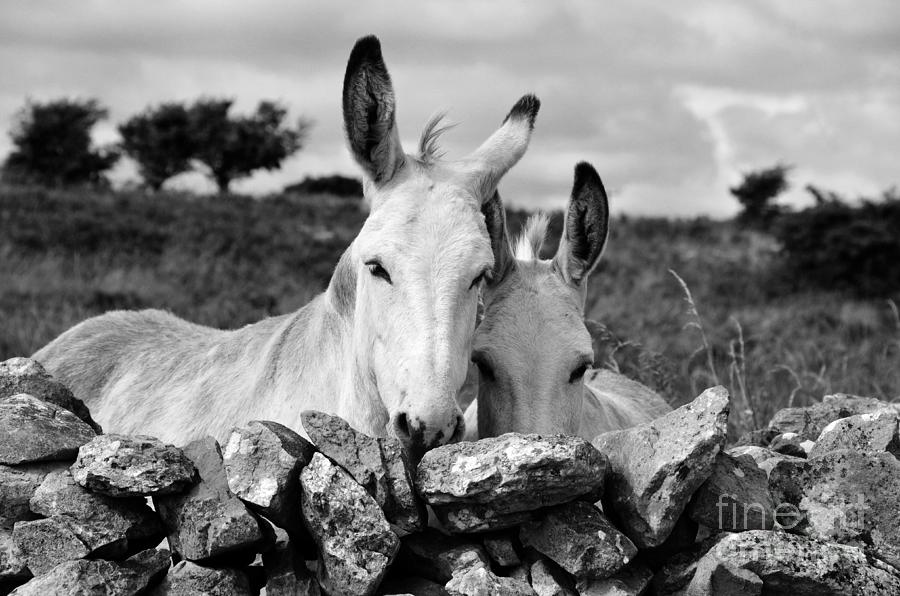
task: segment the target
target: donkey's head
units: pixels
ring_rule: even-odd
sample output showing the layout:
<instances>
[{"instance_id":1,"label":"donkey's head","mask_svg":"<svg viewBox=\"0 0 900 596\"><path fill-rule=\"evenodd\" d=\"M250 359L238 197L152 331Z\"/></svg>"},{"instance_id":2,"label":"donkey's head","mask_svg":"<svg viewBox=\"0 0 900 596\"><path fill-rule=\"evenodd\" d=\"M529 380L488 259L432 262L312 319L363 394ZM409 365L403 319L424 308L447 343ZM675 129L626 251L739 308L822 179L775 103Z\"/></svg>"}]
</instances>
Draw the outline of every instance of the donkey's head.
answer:
<instances>
[{"instance_id":1,"label":"donkey's head","mask_svg":"<svg viewBox=\"0 0 900 596\"><path fill-rule=\"evenodd\" d=\"M373 405L391 431L416 453L461 437L464 423L454 397L465 379L474 330L479 289L494 267L494 253L482 210L500 179L525 153L540 102L530 95L517 102L499 129L468 157L452 162L440 160L435 140L442 131L437 118L426 127L417 155L407 155L401 146L396 123L396 103L391 82L376 37L359 39L351 54L344 81L343 113L349 147L365 174L365 191L372 210L354 243L342 259L331 290L333 302L353 319L357 367L381 402Z\"/></svg>"},{"instance_id":2,"label":"donkey's head","mask_svg":"<svg viewBox=\"0 0 900 596\"><path fill-rule=\"evenodd\" d=\"M582 377L593 361L592 341L582 319L588 276L598 263L606 242L608 230L608 202L601 180L592 166L583 162L576 165L574 185L566 211L563 236L555 257L548 261L541 260L539 255L546 231L547 217L537 215L530 220L513 253L506 237L503 209L496 195L488 212L489 227L501 230L495 275L484 292L484 317L476 332L472 359L479 369L478 436L489 437L512 431L524 432L577 434L582 411ZM492 227L490 220L501 222Z\"/></svg>"}]
</instances>

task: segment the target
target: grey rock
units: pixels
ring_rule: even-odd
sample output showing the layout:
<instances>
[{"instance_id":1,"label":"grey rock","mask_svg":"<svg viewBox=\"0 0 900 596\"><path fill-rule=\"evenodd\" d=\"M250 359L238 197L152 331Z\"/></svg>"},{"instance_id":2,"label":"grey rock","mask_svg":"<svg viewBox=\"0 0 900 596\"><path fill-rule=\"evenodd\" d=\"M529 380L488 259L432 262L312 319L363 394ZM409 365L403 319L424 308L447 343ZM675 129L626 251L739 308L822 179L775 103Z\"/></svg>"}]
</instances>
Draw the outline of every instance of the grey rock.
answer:
<instances>
[{"instance_id":1,"label":"grey rock","mask_svg":"<svg viewBox=\"0 0 900 596\"><path fill-rule=\"evenodd\" d=\"M255 551L263 546L264 535L260 520L248 510L244 503L230 493L224 471L221 452L215 438L207 437L192 442L183 448L184 454L195 464L200 480L185 493L177 495L154 497L154 503L167 529L170 546L175 553L190 561L202 562L238 551Z\"/></svg>"},{"instance_id":2,"label":"grey rock","mask_svg":"<svg viewBox=\"0 0 900 596\"><path fill-rule=\"evenodd\" d=\"M604 433L594 439L593 445L609 457L610 468L603 500L604 509L617 526L640 548L657 546L667 538L694 492L710 475L716 456L724 444L730 397L724 387L714 387L707 390L692 402L654 420L629 429Z\"/></svg>"},{"instance_id":3,"label":"grey rock","mask_svg":"<svg viewBox=\"0 0 900 596\"><path fill-rule=\"evenodd\" d=\"M441 446L426 453L418 466L416 484L419 492L441 518L441 508L454 512L460 524L456 531L465 531L461 520L467 516L473 520L468 525L477 524L477 517L481 511L493 519L570 501L601 489L607 466L606 458L586 441L578 437L529 435L508 433L502 436ZM486 524L490 527L508 527L508 525Z\"/></svg>"},{"instance_id":4,"label":"grey rock","mask_svg":"<svg viewBox=\"0 0 900 596\"><path fill-rule=\"evenodd\" d=\"M535 591L528 584L510 577L499 577L484 566L478 566L453 577L445 586L446 591L452 596L535 596Z\"/></svg>"},{"instance_id":5,"label":"grey rock","mask_svg":"<svg viewBox=\"0 0 900 596\"><path fill-rule=\"evenodd\" d=\"M10 596L133 596L143 593L163 577L170 565L170 553L165 550L148 550L137 554L122 562L115 562L103 560L79 560L62 563L43 576L36 577L12 592Z\"/></svg>"},{"instance_id":6,"label":"grey rock","mask_svg":"<svg viewBox=\"0 0 900 596\"><path fill-rule=\"evenodd\" d=\"M106 434L98 436L79 449L77 458L71 469L74 480L89 490L115 497L153 496L185 492L196 480L196 471L192 463L179 448L149 436L133 435Z\"/></svg>"},{"instance_id":7,"label":"grey rock","mask_svg":"<svg viewBox=\"0 0 900 596\"><path fill-rule=\"evenodd\" d=\"M28 358L16 357L0 363L0 399L23 393L31 395L46 402L54 404L71 412L90 426L98 434L102 433L102 429L91 417L89 410L81 400L76 398L67 387L53 378L39 362Z\"/></svg>"},{"instance_id":8,"label":"grey rock","mask_svg":"<svg viewBox=\"0 0 900 596\"><path fill-rule=\"evenodd\" d=\"M769 476L770 490L778 501L796 506L803 516L802 521L793 529L811 537L830 541L863 545L866 551L900 569L900 461L886 452L863 452L852 450L836 450L800 463L780 462Z\"/></svg>"},{"instance_id":9,"label":"grey rock","mask_svg":"<svg viewBox=\"0 0 900 596\"><path fill-rule=\"evenodd\" d=\"M456 536L449 536L429 527L424 531L404 538L397 562L398 567L404 569L414 569L417 574L443 585L453 577L475 567L489 565L489 559L484 549L478 544Z\"/></svg>"},{"instance_id":10,"label":"grey rock","mask_svg":"<svg viewBox=\"0 0 900 596\"><path fill-rule=\"evenodd\" d=\"M160 584L151 592L151 596L250 596L252 593L247 577L239 571L232 569L215 569L201 566L188 561L181 561L171 569Z\"/></svg>"},{"instance_id":11,"label":"grey rock","mask_svg":"<svg viewBox=\"0 0 900 596\"><path fill-rule=\"evenodd\" d=\"M898 412L893 409L883 409L871 413L861 414L837 420L827 425L821 432L809 454L810 458L832 451L843 449L853 449L861 451L882 451L890 453L896 457L900 457L900 436L898 436Z\"/></svg>"},{"instance_id":12,"label":"grey rock","mask_svg":"<svg viewBox=\"0 0 900 596\"><path fill-rule=\"evenodd\" d=\"M308 410L301 413L301 418L304 429L317 449L347 471L375 500L383 509L389 497L386 475L379 446L376 439L355 430L344 419L321 412Z\"/></svg>"},{"instance_id":13,"label":"grey rock","mask_svg":"<svg viewBox=\"0 0 900 596\"><path fill-rule=\"evenodd\" d=\"M811 443L804 439L798 433L790 432L786 432L775 436L768 446L769 449L781 454L799 458L806 458L808 455L808 450L811 446Z\"/></svg>"},{"instance_id":14,"label":"grey rock","mask_svg":"<svg viewBox=\"0 0 900 596\"><path fill-rule=\"evenodd\" d=\"M521 561L516 550L513 540L513 535L502 532L484 536L483 542L485 549L493 562L502 567L507 567L519 565Z\"/></svg>"},{"instance_id":15,"label":"grey rock","mask_svg":"<svg viewBox=\"0 0 900 596\"><path fill-rule=\"evenodd\" d=\"M90 549L78 537L69 526L65 518L59 516L55 517L15 523L13 534L13 540L27 562L28 567L35 576L40 576L45 574L61 563L84 558L90 553Z\"/></svg>"},{"instance_id":16,"label":"grey rock","mask_svg":"<svg viewBox=\"0 0 900 596\"><path fill-rule=\"evenodd\" d=\"M53 462L24 465L15 467L0 465L0 528L11 529L16 521L27 521L35 518L29 507L29 501L37 488L48 474L53 471L65 470L68 466L65 462Z\"/></svg>"},{"instance_id":17,"label":"grey rock","mask_svg":"<svg viewBox=\"0 0 900 596\"><path fill-rule=\"evenodd\" d=\"M891 408L897 410L898 406L872 398L862 397L843 394L826 395L822 401L806 407L785 408L776 412L769 424L769 428L780 433L791 432L796 433L804 440L815 441L828 424L839 419L861 414L874 412L886 408Z\"/></svg>"},{"instance_id":18,"label":"grey rock","mask_svg":"<svg viewBox=\"0 0 900 596\"><path fill-rule=\"evenodd\" d=\"M578 583L577 588L579 596L639 596L647 591L654 576L648 567L637 563L633 563L608 578L597 580L590 580ZM728 592L715 592L715 594L727 594L731 596L736 596Z\"/></svg>"},{"instance_id":19,"label":"grey rock","mask_svg":"<svg viewBox=\"0 0 900 596\"><path fill-rule=\"evenodd\" d=\"M453 504L433 508L433 512L444 528L449 532L462 534L469 533L478 533L513 528L534 518L535 511L505 512L506 505L501 505L499 509L489 504Z\"/></svg>"},{"instance_id":20,"label":"grey rock","mask_svg":"<svg viewBox=\"0 0 900 596\"><path fill-rule=\"evenodd\" d=\"M745 446L737 446L726 450L727 454L733 457L748 456L754 459L758 467L768 475L778 462L787 460L790 461L800 461L802 458L785 455L764 447L749 445Z\"/></svg>"},{"instance_id":21,"label":"grey rock","mask_svg":"<svg viewBox=\"0 0 900 596\"><path fill-rule=\"evenodd\" d=\"M427 525L427 514L423 503L416 492L409 462L401 444L397 439L390 437L377 438L385 468L389 497L384 509L387 519L403 533L409 533L419 531Z\"/></svg>"},{"instance_id":22,"label":"grey rock","mask_svg":"<svg viewBox=\"0 0 900 596\"><path fill-rule=\"evenodd\" d=\"M399 596L402 594L407 594L417 596L449 596L443 585L421 577L410 577L392 578L385 580L379 593L385 596Z\"/></svg>"},{"instance_id":23,"label":"grey rock","mask_svg":"<svg viewBox=\"0 0 900 596\"><path fill-rule=\"evenodd\" d=\"M114 498L88 491L75 482L68 470L60 470L47 475L30 500L30 507L32 511L43 516L64 521L67 528L88 548L90 556L109 558L122 558L143 549L157 546L164 536L163 526L158 516L150 509L143 498Z\"/></svg>"},{"instance_id":24,"label":"grey rock","mask_svg":"<svg viewBox=\"0 0 900 596\"><path fill-rule=\"evenodd\" d=\"M617 572L636 556L637 550L632 542L614 527L594 505L581 501L556 506L544 512L540 520L524 524L520 529L520 538L524 546L530 546L556 563L578 580L605 578Z\"/></svg>"},{"instance_id":25,"label":"grey rock","mask_svg":"<svg viewBox=\"0 0 900 596\"><path fill-rule=\"evenodd\" d=\"M895 595L900 593L900 574L886 565L869 561L863 551L851 546L828 543L782 532L754 530L746 532L725 535L700 561L686 592L691 595L724 593L714 591L713 581L722 582L731 587L737 587L749 594L789 594L793 596L864 595L868 596ZM762 592L747 591L755 584L753 577L739 570L744 570L758 577L762 583Z\"/></svg>"},{"instance_id":26,"label":"grey rock","mask_svg":"<svg viewBox=\"0 0 900 596\"><path fill-rule=\"evenodd\" d=\"M289 542L278 542L273 548L265 552L262 557L267 580L265 586L267 596L319 596L321 592L317 581L314 576L307 568L304 561L295 548Z\"/></svg>"},{"instance_id":27,"label":"grey rock","mask_svg":"<svg viewBox=\"0 0 900 596\"><path fill-rule=\"evenodd\" d=\"M576 592L568 585L572 583L570 579L565 577L563 572L553 568L552 564L542 558L537 558L530 566L531 587L538 596L578 596Z\"/></svg>"},{"instance_id":28,"label":"grey rock","mask_svg":"<svg viewBox=\"0 0 900 596\"><path fill-rule=\"evenodd\" d=\"M11 529L0 528L0 591L5 583L12 583L18 581L22 583L31 577L24 554L14 541Z\"/></svg>"},{"instance_id":29,"label":"grey rock","mask_svg":"<svg viewBox=\"0 0 900 596\"><path fill-rule=\"evenodd\" d=\"M398 550L399 541L374 499L341 468L319 453L315 453L300 475L302 491L301 507L304 520L319 549L318 580L327 593L368 595L374 593Z\"/></svg>"},{"instance_id":30,"label":"grey rock","mask_svg":"<svg viewBox=\"0 0 900 596\"><path fill-rule=\"evenodd\" d=\"M70 461L74 459L79 447L93 439L96 433L92 428L68 410L26 394L18 394L13 396L0 400L0 464L18 464L43 461Z\"/></svg>"},{"instance_id":31,"label":"grey rock","mask_svg":"<svg viewBox=\"0 0 900 596\"><path fill-rule=\"evenodd\" d=\"M710 477L696 491L687 509L688 516L698 523L718 531L743 531L751 529L774 529L774 512L775 504L769 491L767 474L759 468L753 459L747 455L736 458L720 452L716 457Z\"/></svg>"},{"instance_id":32,"label":"grey rock","mask_svg":"<svg viewBox=\"0 0 900 596\"><path fill-rule=\"evenodd\" d=\"M510 569L507 575L509 577L517 580L522 583L531 584L530 565L523 562L523 564L518 565Z\"/></svg>"},{"instance_id":33,"label":"grey rock","mask_svg":"<svg viewBox=\"0 0 900 596\"><path fill-rule=\"evenodd\" d=\"M244 428L234 428L223 450L224 467L230 491L256 511L277 526L296 534L304 532L298 504L300 500L300 472L309 462L315 450L313 446L297 433L278 423L262 421L254 421Z\"/></svg>"},{"instance_id":34,"label":"grey rock","mask_svg":"<svg viewBox=\"0 0 900 596\"><path fill-rule=\"evenodd\" d=\"M306 411L301 414L304 428L312 441L320 451L345 469L371 495L386 514L388 521L407 533L423 529L426 519L424 507L416 496L405 456L400 442L392 438L374 438L357 431L341 418L316 411Z\"/></svg>"}]
</instances>

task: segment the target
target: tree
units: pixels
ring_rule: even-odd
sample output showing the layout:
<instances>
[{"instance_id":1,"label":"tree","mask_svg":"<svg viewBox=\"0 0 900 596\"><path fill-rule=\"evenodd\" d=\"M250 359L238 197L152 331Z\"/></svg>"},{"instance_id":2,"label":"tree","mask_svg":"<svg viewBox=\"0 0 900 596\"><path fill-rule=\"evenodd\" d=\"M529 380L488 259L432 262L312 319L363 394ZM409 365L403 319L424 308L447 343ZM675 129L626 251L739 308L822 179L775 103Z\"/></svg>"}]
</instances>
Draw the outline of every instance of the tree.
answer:
<instances>
[{"instance_id":1,"label":"tree","mask_svg":"<svg viewBox=\"0 0 900 596\"><path fill-rule=\"evenodd\" d=\"M166 180L191 169L191 161L197 147L191 134L191 119L189 111L185 105L172 102L149 108L140 114L134 116L118 127L119 132L122 138L121 147L126 154L137 162L140 174L146 185L155 191L159 190Z\"/></svg>"},{"instance_id":2,"label":"tree","mask_svg":"<svg viewBox=\"0 0 900 596\"><path fill-rule=\"evenodd\" d=\"M194 157L208 168L210 175L221 193L227 193L232 180L249 176L254 171L260 169L277 169L286 158L300 149L311 126L311 122L301 118L294 129L283 125L287 110L275 102L265 101L260 102L255 113L250 116L230 117L229 113L233 99L199 99L190 109L191 135L196 147Z\"/></svg>"},{"instance_id":3,"label":"tree","mask_svg":"<svg viewBox=\"0 0 900 596\"><path fill-rule=\"evenodd\" d=\"M744 173L742 183L729 189L732 195L741 203L743 210L738 216L738 221L746 225L767 229L775 218L784 211L782 207L774 203L774 199L790 187L786 176L793 166L782 164L778 164L770 168Z\"/></svg>"},{"instance_id":4,"label":"tree","mask_svg":"<svg viewBox=\"0 0 900 596\"><path fill-rule=\"evenodd\" d=\"M113 148L92 148L91 131L96 124L108 116L108 112L94 99L83 100L66 98L42 103L29 101L18 114L10 134L14 148L3 164L4 179L21 183L38 183L56 187L81 184L98 184L106 181L104 173L114 165L120 156Z\"/></svg>"}]
</instances>

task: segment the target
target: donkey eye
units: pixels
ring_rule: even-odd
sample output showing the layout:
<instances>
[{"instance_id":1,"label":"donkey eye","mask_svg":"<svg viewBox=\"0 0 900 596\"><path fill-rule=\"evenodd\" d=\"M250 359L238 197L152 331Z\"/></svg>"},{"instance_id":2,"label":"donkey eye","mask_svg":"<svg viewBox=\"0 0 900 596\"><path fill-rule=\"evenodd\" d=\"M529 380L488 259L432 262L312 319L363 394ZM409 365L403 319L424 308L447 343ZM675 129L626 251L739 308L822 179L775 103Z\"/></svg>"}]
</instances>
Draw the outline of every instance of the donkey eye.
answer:
<instances>
[{"instance_id":1,"label":"donkey eye","mask_svg":"<svg viewBox=\"0 0 900 596\"><path fill-rule=\"evenodd\" d=\"M484 270L474 279L470 285L470 289L474 289L476 287L482 282L488 280L490 275L488 270Z\"/></svg>"},{"instance_id":2,"label":"donkey eye","mask_svg":"<svg viewBox=\"0 0 900 596\"><path fill-rule=\"evenodd\" d=\"M588 367L588 363L583 363L572 371L569 379L569 383L574 383L582 379L586 372Z\"/></svg>"},{"instance_id":3,"label":"donkey eye","mask_svg":"<svg viewBox=\"0 0 900 596\"><path fill-rule=\"evenodd\" d=\"M388 283L392 285L392 281L390 276L386 269L383 267L381 263L376 260L370 260L365 263L369 270L371 274L375 277L381 278Z\"/></svg>"},{"instance_id":4,"label":"donkey eye","mask_svg":"<svg viewBox=\"0 0 900 596\"><path fill-rule=\"evenodd\" d=\"M495 377L493 369L485 357L479 354L475 354L472 358L472 362L475 363L479 370L482 380L489 381L494 381Z\"/></svg>"}]
</instances>

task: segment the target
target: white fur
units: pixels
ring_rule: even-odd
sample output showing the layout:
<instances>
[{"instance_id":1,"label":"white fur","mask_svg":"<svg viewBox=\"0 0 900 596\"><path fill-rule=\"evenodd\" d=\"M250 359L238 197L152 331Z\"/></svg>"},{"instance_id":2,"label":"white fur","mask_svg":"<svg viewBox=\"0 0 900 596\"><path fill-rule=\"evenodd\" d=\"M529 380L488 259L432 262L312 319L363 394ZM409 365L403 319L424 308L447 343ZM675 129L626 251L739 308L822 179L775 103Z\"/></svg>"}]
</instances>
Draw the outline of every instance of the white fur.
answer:
<instances>
[{"instance_id":1,"label":"white fur","mask_svg":"<svg viewBox=\"0 0 900 596\"><path fill-rule=\"evenodd\" d=\"M366 180L365 189L373 209L356 239L342 256L326 292L295 313L267 319L231 332L198 326L161 311L113 312L87 320L67 331L33 356L84 400L106 432L145 433L179 445L208 434L224 442L231 427L256 419L274 420L302 433L300 413L310 408L339 415L363 432L380 436L397 429L403 415L419 431L425 448L459 438L461 413L454 399L465 378L475 324L478 288L471 283L493 264L493 254L480 206L489 196L484 180L495 182L523 155L530 136L530 122L511 118L475 154L459 162L422 162L399 151L396 127L387 132L371 164L365 155L355 155L369 174L391 173L388 180ZM391 275L392 284L372 275L366 262L377 259Z\"/></svg>"}]
</instances>

